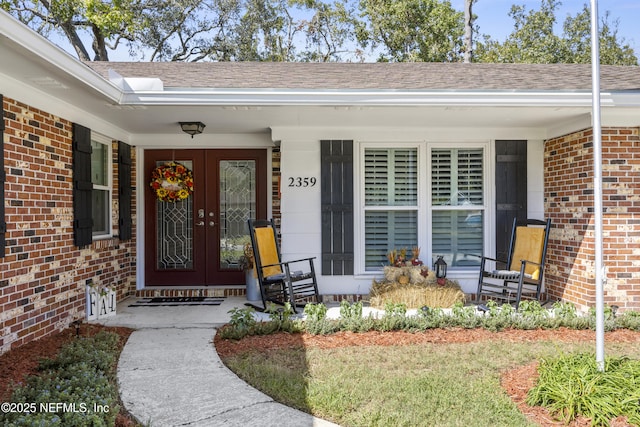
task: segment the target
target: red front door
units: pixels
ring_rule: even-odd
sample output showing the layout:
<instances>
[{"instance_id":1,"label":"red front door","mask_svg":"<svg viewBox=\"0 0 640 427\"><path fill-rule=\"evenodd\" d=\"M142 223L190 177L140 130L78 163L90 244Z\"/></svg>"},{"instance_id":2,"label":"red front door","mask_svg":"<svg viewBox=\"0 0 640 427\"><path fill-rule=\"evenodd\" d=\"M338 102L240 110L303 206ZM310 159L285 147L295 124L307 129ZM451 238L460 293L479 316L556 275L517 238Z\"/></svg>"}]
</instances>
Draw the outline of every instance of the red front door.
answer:
<instances>
[{"instance_id":1,"label":"red front door","mask_svg":"<svg viewBox=\"0 0 640 427\"><path fill-rule=\"evenodd\" d=\"M154 168L173 162L180 164L193 173L193 193L185 199L174 201L161 201L151 186L144 187L145 211L145 281L147 286L162 285L179 286L230 285L244 283L244 274L240 269L238 261L243 254L243 247L249 240L247 218L265 218L267 194L267 150L153 150L145 151L144 171L146 182L150 182Z\"/></svg>"}]
</instances>

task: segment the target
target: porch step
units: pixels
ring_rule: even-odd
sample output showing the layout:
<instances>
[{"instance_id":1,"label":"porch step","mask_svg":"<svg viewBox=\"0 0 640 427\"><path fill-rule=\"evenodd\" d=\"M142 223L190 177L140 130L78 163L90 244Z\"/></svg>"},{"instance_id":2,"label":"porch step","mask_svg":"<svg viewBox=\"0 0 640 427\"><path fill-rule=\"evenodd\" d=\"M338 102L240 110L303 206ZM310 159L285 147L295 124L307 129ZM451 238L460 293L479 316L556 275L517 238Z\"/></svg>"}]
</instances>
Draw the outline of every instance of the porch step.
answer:
<instances>
[{"instance_id":1,"label":"porch step","mask_svg":"<svg viewBox=\"0 0 640 427\"><path fill-rule=\"evenodd\" d=\"M163 287L151 287L140 290L136 290L135 296L139 298L166 297L219 297L246 296L246 289L245 285L240 287Z\"/></svg>"}]
</instances>

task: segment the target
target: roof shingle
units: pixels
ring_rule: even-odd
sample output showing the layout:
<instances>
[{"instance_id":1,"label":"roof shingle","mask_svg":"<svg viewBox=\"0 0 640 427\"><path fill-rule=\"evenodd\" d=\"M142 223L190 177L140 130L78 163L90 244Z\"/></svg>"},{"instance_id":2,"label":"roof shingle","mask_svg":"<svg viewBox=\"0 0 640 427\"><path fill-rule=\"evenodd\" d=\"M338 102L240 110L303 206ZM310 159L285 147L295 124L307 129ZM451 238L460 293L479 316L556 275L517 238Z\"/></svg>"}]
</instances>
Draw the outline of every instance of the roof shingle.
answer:
<instances>
[{"instance_id":1,"label":"roof shingle","mask_svg":"<svg viewBox=\"0 0 640 427\"><path fill-rule=\"evenodd\" d=\"M106 78L109 68L124 77L136 77L157 78L163 81L165 87L178 88L255 89L342 90L485 90L523 91L546 90L578 91L591 90L591 66L587 64L542 64L432 63L297 63L251 62L85 62L88 66ZM640 90L640 67L622 66L601 66L601 90L606 91L619 91Z\"/></svg>"}]
</instances>

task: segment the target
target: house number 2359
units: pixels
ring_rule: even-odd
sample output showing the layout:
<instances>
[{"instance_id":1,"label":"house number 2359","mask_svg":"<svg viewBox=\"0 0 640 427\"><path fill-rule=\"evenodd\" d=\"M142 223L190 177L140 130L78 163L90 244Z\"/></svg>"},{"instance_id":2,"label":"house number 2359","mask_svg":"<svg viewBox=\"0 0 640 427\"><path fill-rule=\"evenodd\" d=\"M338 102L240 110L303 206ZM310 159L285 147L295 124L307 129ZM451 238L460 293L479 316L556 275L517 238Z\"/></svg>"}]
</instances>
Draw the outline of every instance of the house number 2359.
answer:
<instances>
[{"instance_id":1,"label":"house number 2359","mask_svg":"<svg viewBox=\"0 0 640 427\"><path fill-rule=\"evenodd\" d=\"M312 187L316 185L317 181L318 180L314 177L289 177L288 180L288 186L291 187Z\"/></svg>"}]
</instances>

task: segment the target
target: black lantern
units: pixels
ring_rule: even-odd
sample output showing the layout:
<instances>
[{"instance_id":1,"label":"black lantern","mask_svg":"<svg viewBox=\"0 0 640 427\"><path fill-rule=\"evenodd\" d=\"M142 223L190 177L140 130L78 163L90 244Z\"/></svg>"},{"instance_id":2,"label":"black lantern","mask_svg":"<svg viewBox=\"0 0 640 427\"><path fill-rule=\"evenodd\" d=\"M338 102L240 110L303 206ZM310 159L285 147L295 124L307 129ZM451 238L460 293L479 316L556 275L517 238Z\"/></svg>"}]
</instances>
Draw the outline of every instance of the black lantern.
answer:
<instances>
[{"instance_id":1,"label":"black lantern","mask_svg":"<svg viewBox=\"0 0 640 427\"><path fill-rule=\"evenodd\" d=\"M446 281L447 267L447 265L443 258L443 256L438 256L438 258L434 264L435 274L437 279L437 283L440 285L444 285Z\"/></svg>"}]
</instances>

